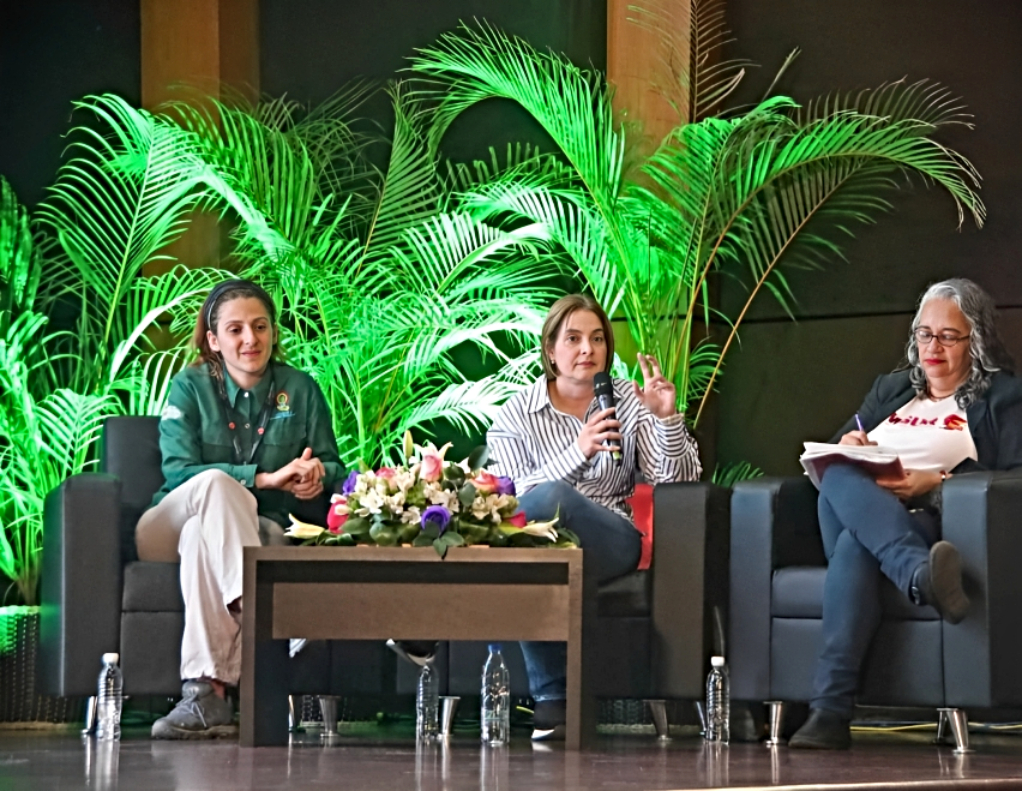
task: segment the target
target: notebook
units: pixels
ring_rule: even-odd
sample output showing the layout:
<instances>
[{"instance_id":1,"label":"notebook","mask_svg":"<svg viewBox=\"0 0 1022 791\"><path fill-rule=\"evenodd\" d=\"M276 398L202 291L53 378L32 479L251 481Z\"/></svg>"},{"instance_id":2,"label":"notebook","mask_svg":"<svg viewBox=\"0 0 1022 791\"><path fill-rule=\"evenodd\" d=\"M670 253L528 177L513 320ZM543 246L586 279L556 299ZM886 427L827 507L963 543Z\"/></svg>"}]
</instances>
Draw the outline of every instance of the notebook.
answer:
<instances>
[{"instance_id":1,"label":"notebook","mask_svg":"<svg viewBox=\"0 0 1022 791\"><path fill-rule=\"evenodd\" d=\"M853 463L868 471L876 479L901 479L904 475L904 470L896 451L882 446L861 446L811 442L804 442L805 450L800 457L800 461L810 479L818 489L826 468L834 462Z\"/></svg>"}]
</instances>

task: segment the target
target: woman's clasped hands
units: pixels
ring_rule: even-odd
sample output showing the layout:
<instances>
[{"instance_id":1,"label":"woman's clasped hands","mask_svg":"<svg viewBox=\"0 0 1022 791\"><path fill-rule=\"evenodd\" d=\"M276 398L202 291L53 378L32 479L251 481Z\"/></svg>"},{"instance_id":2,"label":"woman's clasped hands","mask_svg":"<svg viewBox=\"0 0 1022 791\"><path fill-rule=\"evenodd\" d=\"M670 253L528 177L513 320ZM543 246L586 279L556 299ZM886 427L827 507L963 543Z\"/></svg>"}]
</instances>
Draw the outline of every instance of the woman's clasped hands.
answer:
<instances>
[{"instance_id":1,"label":"woman's clasped hands","mask_svg":"<svg viewBox=\"0 0 1022 791\"><path fill-rule=\"evenodd\" d=\"M255 480L257 489L275 489L292 492L299 500L312 500L323 492L322 480L325 476L325 469L321 461L313 456L312 448L306 448L301 455L273 473L258 473Z\"/></svg>"}]
</instances>

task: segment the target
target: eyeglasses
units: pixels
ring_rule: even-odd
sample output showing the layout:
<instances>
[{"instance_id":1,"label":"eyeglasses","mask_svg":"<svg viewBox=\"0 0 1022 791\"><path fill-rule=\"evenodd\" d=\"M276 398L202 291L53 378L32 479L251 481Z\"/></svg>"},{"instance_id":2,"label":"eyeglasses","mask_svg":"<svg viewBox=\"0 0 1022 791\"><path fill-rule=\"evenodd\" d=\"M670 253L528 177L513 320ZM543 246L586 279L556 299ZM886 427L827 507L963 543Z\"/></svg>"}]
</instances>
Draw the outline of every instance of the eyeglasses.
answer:
<instances>
[{"instance_id":1,"label":"eyeglasses","mask_svg":"<svg viewBox=\"0 0 1022 791\"><path fill-rule=\"evenodd\" d=\"M961 336L948 333L935 334L924 328L920 328L913 331L913 335L917 343L922 346L928 345L932 339L936 338L939 344L944 347L952 347L961 341L969 341L969 335Z\"/></svg>"}]
</instances>

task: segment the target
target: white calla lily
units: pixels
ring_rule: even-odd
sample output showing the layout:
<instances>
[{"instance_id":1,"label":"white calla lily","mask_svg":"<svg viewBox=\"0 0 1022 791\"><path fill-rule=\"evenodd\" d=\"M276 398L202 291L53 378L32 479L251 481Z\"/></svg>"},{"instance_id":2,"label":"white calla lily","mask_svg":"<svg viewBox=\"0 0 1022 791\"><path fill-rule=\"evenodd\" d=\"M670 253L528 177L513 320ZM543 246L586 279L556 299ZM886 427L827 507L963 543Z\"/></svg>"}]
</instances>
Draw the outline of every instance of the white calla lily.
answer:
<instances>
[{"instance_id":1,"label":"white calla lily","mask_svg":"<svg viewBox=\"0 0 1022 791\"><path fill-rule=\"evenodd\" d=\"M555 517L554 519L543 522L534 522L526 524L521 530L530 535L548 539L552 541L557 541L557 532L554 526L557 522L559 518Z\"/></svg>"},{"instance_id":2,"label":"white calla lily","mask_svg":"<svg viewBox=\"0 0 1022 791\"><path fill-rule=\"evenodd\" d=\"M291 514L288 514L292 524L285 532L286 536L301 540L314 539L324 532L325 528L299 520Z\"/></svg>"}]
</instances>

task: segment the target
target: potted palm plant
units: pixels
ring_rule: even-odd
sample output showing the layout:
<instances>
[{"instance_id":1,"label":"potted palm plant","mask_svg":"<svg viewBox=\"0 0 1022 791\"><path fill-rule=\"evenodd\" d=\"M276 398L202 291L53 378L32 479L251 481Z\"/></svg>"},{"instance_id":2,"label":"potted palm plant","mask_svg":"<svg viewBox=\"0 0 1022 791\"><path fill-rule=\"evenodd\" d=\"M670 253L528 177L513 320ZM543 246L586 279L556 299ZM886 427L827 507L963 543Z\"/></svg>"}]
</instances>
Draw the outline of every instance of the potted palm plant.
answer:
<instances>
[{"instance_id":1,"label":"potted palm plant","mask_svg":"<svg viewBox=\"0 0 1022 791\"><path fill-rule=\"evenodd\" d=\"M911 175L943 188L957 207L959 224L967 211L980 226L986 211L976 192L980 177L966 158L939 142L937 135L945 125L969 123L960 106L945 89L927 82L898 82L850 95L833 95L805 104L774 94L754 106L732 111L720 109L745 72L743 62L720 60L715 51L727 39L720 2L692 0L691 36L681 48L666 35L663 45L687 56L662 59L681 66L658 82L679 114L678 123L647 157L635 157L642 131L614 114L612 89L600 73L578 68L562 55L537 51L526 42L481 23L441 37L435 45L418 51L409 68L425 81L419 96L437 104L438 137L468 108L491 97L515 101L534 118L554 142L557 151L496 175L466 192L462 199L477 218L511 227L534 224L544 227L556 251L610 310L624 315L638 349L656 355L697 425L752 301L766 291L787 307L791 295L784 276L786 266L820 266L841 252L837 241L857 223L870 222L890 205L884 196ZM748 297L735 315L721 314L711 290L717 273L743 282ZM722 338L708 332L712 318L727 326Z\"/></svg>"}]
</instances>

